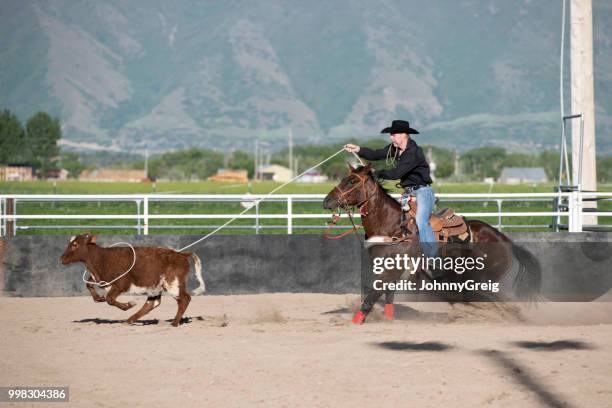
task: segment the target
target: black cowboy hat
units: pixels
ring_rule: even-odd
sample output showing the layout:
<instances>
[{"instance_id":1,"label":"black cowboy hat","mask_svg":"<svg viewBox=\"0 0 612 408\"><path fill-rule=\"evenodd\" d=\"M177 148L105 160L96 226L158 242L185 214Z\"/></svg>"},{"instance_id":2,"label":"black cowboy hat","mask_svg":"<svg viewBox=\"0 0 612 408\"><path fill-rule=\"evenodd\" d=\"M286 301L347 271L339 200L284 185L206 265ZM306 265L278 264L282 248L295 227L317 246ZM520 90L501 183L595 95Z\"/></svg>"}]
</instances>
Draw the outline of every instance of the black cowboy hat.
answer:
<instances>
[{"instance_id":1,"label":"black cowboy hat","mask_svg":"<svg viewBox=\"0 0 612 408\"><path fill-rule=\"evenodd\" d=\"M399 133L414 134L419 134L419 132L411 127L408 121L400 120L393 120L391 127L387 127L382 130L381 133L386 133L395 134Z\"/></svg>"}]
</instances>

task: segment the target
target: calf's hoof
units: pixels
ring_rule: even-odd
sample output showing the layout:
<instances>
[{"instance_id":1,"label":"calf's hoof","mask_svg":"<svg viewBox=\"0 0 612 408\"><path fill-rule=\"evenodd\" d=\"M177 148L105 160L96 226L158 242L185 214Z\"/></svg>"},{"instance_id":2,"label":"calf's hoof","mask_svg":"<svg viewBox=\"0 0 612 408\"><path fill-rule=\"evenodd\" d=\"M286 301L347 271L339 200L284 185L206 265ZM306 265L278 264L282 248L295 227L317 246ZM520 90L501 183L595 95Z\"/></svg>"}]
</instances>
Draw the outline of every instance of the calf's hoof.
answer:
<instances>
[{"instance_id":1,"label":"calf's hoof","mask_svg":"<svg viewBox=\"0 0 612 408\"><path fill-rule=\"evenodd\" d=\"M352 320L352 323L358 325L360 325L364 323L366 316L360 309L354 316Z\"/></svg>"},{"instance_id":2,"label":"calf's hoof","mask_svg":"<svg viewBox=\"0 0 612 408\"><path fill-rule=\"evenodd\" d=\"M389 321L393 321L394 319L394 305L392 304L385 304L384 309L384 318Z\"/></svg>"},{"instance_id":3,"label":"calf's hoof","mask_svg":"<svg viewBox=\"0 0 612 408\"><path fill-rule=\"evenodd\" d=\"M177 327L180 325L180 320L178 321L173 321L171 324L172 326Z\"/></svg>"},{"instance_id":4,"label":"calf's hoof","mask_svg":"<svg viewBox=\"0 0 612 408\"><path fill-rule=\"evenodd\" d=\"M104 297L97 297L99 298L95 298L94 301L95 302L97 303L106 302L106 298Z\"/></svg>"}]
</instances>

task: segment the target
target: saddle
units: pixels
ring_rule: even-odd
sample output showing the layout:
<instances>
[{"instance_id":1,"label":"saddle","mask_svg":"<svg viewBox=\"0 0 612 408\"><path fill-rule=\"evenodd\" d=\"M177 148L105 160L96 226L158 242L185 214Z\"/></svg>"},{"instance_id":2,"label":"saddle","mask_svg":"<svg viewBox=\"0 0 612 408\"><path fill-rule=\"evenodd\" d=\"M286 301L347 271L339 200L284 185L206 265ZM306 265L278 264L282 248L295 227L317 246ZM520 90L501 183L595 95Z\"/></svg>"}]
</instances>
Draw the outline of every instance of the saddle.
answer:
<instances>
[{"instance_id":1,"label":"saddle","mask_svg":"<svg viewBox=\"0 0 612 408\"><path fill-rule=\"evenodd\" d=\"M437 238L439 243L447 243L449 239L455 237L464 242L470 237L469 229L464 217L457 215L452 208L444 208L431 215L429 222ZM416 231L416 220L417 206L416 201L411 197L408 213L410 217L406 221L406 225L409 231Z\"/></svg>"}]
</instances>

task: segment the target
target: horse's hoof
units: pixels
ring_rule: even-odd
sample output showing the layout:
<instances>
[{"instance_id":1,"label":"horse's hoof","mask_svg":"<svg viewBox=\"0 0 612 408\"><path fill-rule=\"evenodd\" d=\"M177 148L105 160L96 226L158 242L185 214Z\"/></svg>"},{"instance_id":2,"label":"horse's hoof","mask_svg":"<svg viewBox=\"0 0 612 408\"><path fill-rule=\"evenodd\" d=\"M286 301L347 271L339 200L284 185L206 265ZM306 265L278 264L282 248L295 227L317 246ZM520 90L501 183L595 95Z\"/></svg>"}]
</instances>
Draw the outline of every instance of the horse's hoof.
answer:
<instances>
[{"instance_id":1,"label":"horse's hoof","mask_svg":"<svg viewBox=\"0 0 612 408\"><path fill-rule=\"evenodd\" d=\"M386 320L390 321L394 320L394 305L392 304L385 304L384 309L384 316Z\"/></svg>"},{"instance_id":2,"label":"horse's hoof","mask_svg":"<svg viewBox=\"0 0 612 408\"><path fill-rule=\"evenodd\" d=\"M364 323L366 317L366 313L365 315L360 309L354 316L352 320L352 323L358 325L360 325Z\"/></svg>"}]
</instances>

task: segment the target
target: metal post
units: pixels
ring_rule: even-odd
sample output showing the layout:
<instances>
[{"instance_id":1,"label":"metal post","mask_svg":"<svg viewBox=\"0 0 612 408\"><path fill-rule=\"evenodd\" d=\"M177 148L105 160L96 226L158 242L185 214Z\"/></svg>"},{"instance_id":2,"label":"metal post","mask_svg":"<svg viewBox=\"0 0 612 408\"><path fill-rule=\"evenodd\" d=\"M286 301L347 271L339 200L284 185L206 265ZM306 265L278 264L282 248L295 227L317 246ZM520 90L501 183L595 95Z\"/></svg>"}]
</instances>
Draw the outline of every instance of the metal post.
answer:
<instances>
[{"instance_id":1,"label":"metal post","mask_svg":"<svg viewBox=\"0 0 612 408\"><path fill-rule=\"evenodd\" d=\"M5 201L4 199L0 199L0 237L5 236L6 232L5 227L5 220L4 216L5 216L4 210L5 206Z\"/></svg>"},{"instance_id":2,"label":"metal post","mask_svg":"<svg viewBox=\"0 0 612 408\"><path fill-rule=\"evenodd\" d=\"M148 198L146 195L143 199L143 214L144 234L146 237L149 233L149 218L148 220L149 212L149 203Z\"/></svg>"},{"instance_id":3,"label":"metal post","mask_svg":"<svg viewBox=\"0 0 612 408\"><path fill-rule=\"evenodd\" d=\"M502 201L501 199L497 199L496 202L497 202L498 214L498 228L500 232L502 229L502 216L501 212L502 208Z\"/></svg>"},{"instance_id":4,"label":"metal post","mask_svg":"<svg viewBox=\"0 0 612 408\"><path fill-rule=\"evenodd\" d=\"M14 218L6 221L6 235L7 237L11 237L15 235L15 227L16 221ZM14 212L15 203L15 199L11 198L7 198L6 203L6 215L13 214L11 215L15 216L15 210Z\"/></svg>"},{"instance_id":5,"label":"metal post","mask_svg":"<svg viewBox=\"0 0 612 408\"><path fill-rule=\"evenodd\" d=\"M583 210L582 193L580 189L576 192L576 231L574 232L582 232L583 230Z\"/></svg>"},{"instance_id":6,"label":"metal post","mask_svg":"<svg viewBox=\"0 0 612 408\"><path fill-rule=\"evenodd\" d=\"M259 227L260 229L259 222L259 202L258 200L255 204L256 215L255 222L255 228L256 234L259 234Z\"/></svg>"},{"instance_id":7,"label":"metal post","mask_svg":"<svg viewBox=\"0 0 612 408\"><path fill-rule=\"evenodd\" d=\"M571 191L569 199L569 232L582 232L582 195L580 191Z\"/></svg>"},{"instance_id":8,"label":"metal post","mask_svg":"<svg viewBox=\"0 0 612 408\"><path fill-rule=\"evenodd\" d=\"M582 189L582 172L583 168L582 163L583 163L584 141L584 115L580 115L580 144L579 157L578 164L579 162L578 173L578 177L577 186L579 191L583 190Z\"/></svg>"},{"instance_id":9,"label":"metal post","mask_svg":"<svg viewBox=\"0 0 612 408\"><path fill-rule=\"evenodd\" d=\"M287 232L290 236L292 233L292 197L288 197L287 200Z\"/></svg>"},{"instance_id":10,"label":"metal post","mask_svg":"<svg viewBox=\"0 0 612 408\"><path fill-rule=\"evenodd\" d=\"M572 232L574 231L574 227L575 221L574 222L575 214L575 208L574 191L572 191L571 193L570 191L570 195L568 198L568 232Z\"/></svg>"},{"instance_id":11,"label":"metal post","mask_svg":"<svg viewBox=\"0 0 612 408\"><path fill-rule=\"evenodd\" d=\"M135 199L137 210L137 234L140 235L141 235L141 223L140 204L141 200L137 199L136 201Z\"/></svg>"}]
</instances>

